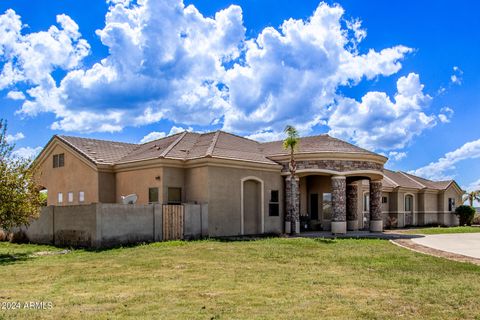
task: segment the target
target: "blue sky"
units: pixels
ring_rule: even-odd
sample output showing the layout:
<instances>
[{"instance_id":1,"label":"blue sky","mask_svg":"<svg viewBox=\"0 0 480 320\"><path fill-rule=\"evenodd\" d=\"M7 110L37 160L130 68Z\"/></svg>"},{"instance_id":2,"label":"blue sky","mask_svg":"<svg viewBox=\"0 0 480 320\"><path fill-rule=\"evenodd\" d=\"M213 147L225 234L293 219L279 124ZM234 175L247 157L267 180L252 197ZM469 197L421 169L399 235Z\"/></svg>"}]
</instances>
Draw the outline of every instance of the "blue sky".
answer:
<instances>
[{"instance_id":1,"label":"blue sky","mask_svg":"<svg viewBox=\"0 0 480 320\"><path fill-rule=\"evenodd\" d=\"M464 188L480 188L480 133L478 121L480 115L479 4L471 1L345 1L320 3L316 1L199 1L161 0L153 1L47 1L4 0L0 4L0 117L8 119L10 139L16 143L18 154L33 154L46 144L54 133L133 142L139 142L185 129L202 131L222 129L260 140L278 139L285 124L295 124L303 135L327 133L389 156L388 168L412 172L433 179L455 178Z\"/></svg>"}]
</instances>

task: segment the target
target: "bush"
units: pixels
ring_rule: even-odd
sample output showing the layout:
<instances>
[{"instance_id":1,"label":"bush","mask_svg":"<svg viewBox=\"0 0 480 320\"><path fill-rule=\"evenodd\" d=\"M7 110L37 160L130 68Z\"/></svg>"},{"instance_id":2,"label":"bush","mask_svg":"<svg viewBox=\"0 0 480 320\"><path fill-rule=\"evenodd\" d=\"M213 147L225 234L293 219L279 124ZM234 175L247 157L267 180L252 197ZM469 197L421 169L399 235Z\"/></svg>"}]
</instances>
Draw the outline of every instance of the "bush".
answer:
<instances>
[{"instance_id":1,"label":"bush","mask_svg":"<svg viewBox=\"0 0 480 320\"><path fill-rule=\"evenodd\" d=\"M480 225L480 214L478 213L476 214L475 215L473 219L472 224L476 225Z\"/></svg>"},{"instance_id":2,"label":"bush","mask_svg":"<svg viewBox=\"0 0 480 320\"><path fill-rule=\"evenodd\" d=\"M459 217L460 223L461 227L462 226L466 225L471 226L476 212L475 208L466 205L462 205L458 207L457 207L455 211L455 214Z\"/></svg>"}]
</instances>

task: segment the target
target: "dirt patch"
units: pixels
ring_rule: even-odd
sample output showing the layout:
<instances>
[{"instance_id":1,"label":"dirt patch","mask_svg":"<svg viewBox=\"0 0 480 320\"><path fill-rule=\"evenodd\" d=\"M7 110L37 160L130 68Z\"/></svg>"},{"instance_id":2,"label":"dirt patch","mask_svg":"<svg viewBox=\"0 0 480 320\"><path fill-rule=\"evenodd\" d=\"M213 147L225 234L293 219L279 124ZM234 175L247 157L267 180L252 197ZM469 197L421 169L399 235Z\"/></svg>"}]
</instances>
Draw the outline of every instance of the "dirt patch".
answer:
<instances>
[{"instance_id":1,"label":"dirt patch","mask_svg":"<svg viewBox=\"0 0 480 320\"><path fill-rule=\"evenodd\" d=\"M392 243L404 248L417 252L430 255L460 262L466 262L475 264L480 266L480 259L475 258L458 254L448 252L432 248L418 244L409 239L397 239L395 240L390 240Z\"/></svg>"}]
</instances>

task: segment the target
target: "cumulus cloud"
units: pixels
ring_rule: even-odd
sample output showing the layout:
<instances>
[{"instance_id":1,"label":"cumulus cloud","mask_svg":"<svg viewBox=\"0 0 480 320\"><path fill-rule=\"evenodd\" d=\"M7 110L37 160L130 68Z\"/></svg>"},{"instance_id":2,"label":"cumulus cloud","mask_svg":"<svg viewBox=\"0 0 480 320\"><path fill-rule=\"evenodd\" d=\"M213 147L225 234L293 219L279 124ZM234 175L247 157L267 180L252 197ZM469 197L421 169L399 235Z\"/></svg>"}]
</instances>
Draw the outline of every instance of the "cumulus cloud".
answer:
<instances>
[{"instance_id":1,"label":"cumulus cloud","mask_svg":"<svg viewBox=\"0 0 480 320\"><path fill-rule=\"evenodd\" d=\"M407 153L405 152L392 151L388 153L388 156L389 160L395 161L399 161L407 156Z\"/></svg>"},{"instance_id":2,"label":"cumulus cloud","mask_svg":"<svg viewBox=\"0 0 480 320\"><path fill-rule=\"evenodd\" d=\"M329 133L334 136L355 142L357 144L366 148L387 150L404 148L414 137L422 133L424 129L435 126L437 122L435 115L428 115L423 111L430 103L431 97L423 92L423 87L417 74L411 72L408 76L400 78L397 82L397 92L392 100L385 92L369 92L358 101L350 98L339 98L337 107L330 117L327 124L331 128Z\"/></svg>"},{"instance_id":3,"label":"cumulus cloud","mask_svg":"<svg viewBox=\"0 0 480 320\"><path fill-rule=\"evenodd\" d=\"M78 25L67 15L57 15L57 25L43 32L22 34L22 22L12 9L0 17L0 54L5 60L0 78L0 90L21 82L31 84L19 113L33 116L46 111L56 115L52 129L77 132L120 131L126 126L142 126L166 119L178 125L205 127L215 124L226 130L261 140L279 139L286 124L294 124L302 134L309 134L317 126L327 126L332 134L374 149L400 149L422 131L448 119L447 112L443 116L427 115L424 110L432 99L424 91L417 74L411 74L397 80L397 93L393 99L380 92L367 92L360 102L339 94L341 87L355 85L362 81L395 74L402 68L401 62L413 49L401 45L375 50L360 51L359 44L368 36L359 19L346 20L342 6L321 3L308 19L287 19L278 28L268 27L252 38L246 38L241 7L233 5L215 13L214 17L205 17L192 5L185 6L182 0L108 0L109 8L105 18L105 26L96 33L109 52L108 56L87 68L80 64L91 48L81 36ZM57 83L50 74L56 69L67 70L65 77ZM349 120L355 121L347 130ZM370 138L366 133L373 130Z\"/></svg>"},{"instance_id":4,"label":"cumulus cloud","mask_svg":"<svg viewBox=\"0 0 480 320\"><path fill-rule=\"evenodd\" d=\"M443 123L449 123L452 116L453 116L454 112L452 108L448 107L445 107L440 110L441 113L438 116L439 120Z\"/></svg>"},{"instance_id":5,"label":"cumulus cloud","mask_svg":"<svg viewBox=\"0 0 480 320\"><path fill-rule=\"evenodd\" d=\"M9 91L7 94L7 98L14 100L25 100L25 95L20 91Z\"/></svg>"},{"instance_id":6,"label":"cumulus cloud","mask_svg":"<svg viewBox=\"0 0 480 320\"><path fill-rule=\"evenodd\" d=\"M148 134L141 139L140 143L144 143L148 142L162 138L166 136L165 132L163 132L153 131Z\"/></svg>"},{"instance_id":7,"label":"cumulus cloud","mask_svg":"<svg viewBox=\"0 0 480 320\"><path fill-rule=\"evenodd\" d=\"M412 171L410 173L431 179L438 180L443 180L452 179L453 177L452 173L455 168L455 164L461 161L467 160L476 159L480 158L480 139L474 141L468 142L459 148L453 151L447 153L441 158L434 162L432 162L425 166Z\"/></svg>"},{"instance_id":8,"label":"cumulus cloud","mask_svg":"<svg viewBox=\"0 0 480 320\"><path fill-rule=\"evenodd\" d=\"M20 140L25 138L25 135L21 132L19 132L14 135L8 134L6 135L5 139L7 143L13 143Z\"/></svg>"},{"instance_id":9,"label":"cumulus cloud","mask_svg":"<svg viewBox=\"0 0 480 320\"><path fill-rule=\"evenodd\" d=\"M12 152L12 156L20 158L28 159L32 159L36 157L40 152L43 148L39 146L37 147L22 147L17 149Z\"/></svg>"}]
</instances>

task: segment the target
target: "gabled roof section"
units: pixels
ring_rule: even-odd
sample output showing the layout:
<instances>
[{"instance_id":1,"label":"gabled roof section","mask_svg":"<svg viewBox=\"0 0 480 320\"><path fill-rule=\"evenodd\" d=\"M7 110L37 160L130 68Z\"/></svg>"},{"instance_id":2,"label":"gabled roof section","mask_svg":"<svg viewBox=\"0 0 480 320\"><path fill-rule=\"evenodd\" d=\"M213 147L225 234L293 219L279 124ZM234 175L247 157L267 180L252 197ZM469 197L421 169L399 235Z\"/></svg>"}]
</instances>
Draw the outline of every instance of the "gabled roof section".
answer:
<instances>
[{"instance_id":1,"label":"gabled roof section","mask_svg":"<svg viewBox=\"0 0 480 320\"><path fill-rule=\"evenodd\" d=\"M375 153L370 151L333 137L326 134L306 137L301 137L296 152L298 154L305 153L328 152L335 152L352 153L372 155L378 155ZM276 141L272 142L261 143L263 151L267 156L288 155L289 152L283 148L283 141Z\"/></svg>"},{"instance_id":2,"label":"gabled roof section","mask_svg":"<svg viewBox=\"0 0 480 320\"><path fill-rule=\"evenodd\" d=\"M422 189L441 190L439 191L446 190L452 183L456 183L454 180L440 181L433 181L404 172L395 172L384 168L384 174L383 185L387 187L391 187L393 188L400 187L416 189Z\"/></svg>"},{"instance_id":3,"label":"gabled roof section","mask_svg":"<svg viewBox=\"0 0 480 320\"><path fill-rule=\"evenodd\" d=\"M166 157L166 152L171 150L171 145L178 142L179 138L186 133L182 132L167 137L152 141L142 144L136 145L134 149L129 153L115 162L118 163L122 163L159 158Z\"/></svg>"},{"instance_id":4,"label":"gabled roof section","mask_svg":"<svg viewBox=\"0 0 480 320\"><path fill-rule=\"evenodd\" d=\"M136 148L135 144L94 139L59 135L56 137L96 164L113 164L131 152Z\"/></svg>"}]
</instances>

